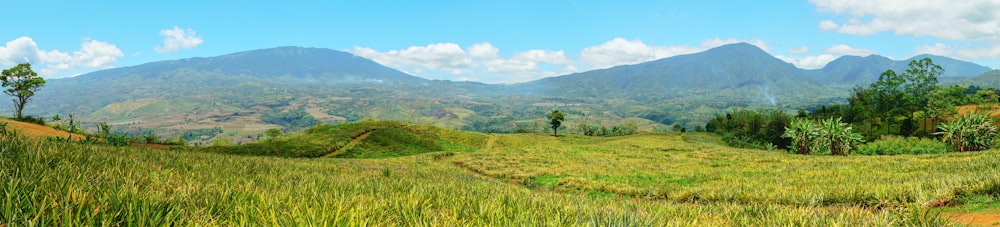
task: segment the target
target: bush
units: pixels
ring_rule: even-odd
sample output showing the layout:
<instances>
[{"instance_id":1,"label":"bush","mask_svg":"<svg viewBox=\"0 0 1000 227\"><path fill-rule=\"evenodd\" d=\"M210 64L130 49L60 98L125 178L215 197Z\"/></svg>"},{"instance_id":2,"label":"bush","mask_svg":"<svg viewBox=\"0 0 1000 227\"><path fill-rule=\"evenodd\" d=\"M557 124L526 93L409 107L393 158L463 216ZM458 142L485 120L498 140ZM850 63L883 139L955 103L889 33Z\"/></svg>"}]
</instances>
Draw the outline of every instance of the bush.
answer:
<instances>
[{"instance_id":1,"label":"bush","mask_svg":"<svg viewBox=\"0 0 1000 227\"><path fill-rule=\"evenodd\" d=\"M926 138L893 136L883 136L882 139L859 146L856 154L867 155L889 155L912 154L936 154L948 152L948 145L940 141Z\"/></svg>"},{"instance_id":2,"label":"bush","mask_svg":"<svg viewBox=\"0 0 1000 227\"><path fill-rule=\"evenodd\" d=\"M781 136L790 125L792 117L780 110L766 110L762 111L740 110L735 110L724 115L717 115L705 125L705 129L710 132L714 132L723 136L723 140L727 142L730 146L745 147L745 144L766 146L770 144L779 148L789 148L792 140Z\"/></svg>"},{"instance_id":3,"label":"bush","mask_svg":"<svg viewBox=\"0 0 1000 227\"><path fill-rule=\"evenodd\" d=\"M992 148L998 133L998 129L994 124L993 119L988 117L984 114L976 113L970 113L948 122L941 123L941 125L937 128L941 131L935 134L942 136L942 141L948 144L953 151L963 152L968 151L978 151Z\"/></svg>"},{"instance_id":4,"label":"bush","mask_svg":"<svg viewBox=\"0 0 1000 227\"><path fill-rule=\"evenodd\" d=\"M46 121L44 117L32 116L24 116L21 118L15 118L14 120L23 122L36 124L41 125L46 125Z\"/></svg>"},{"instance_id":5,"label":"bush","mask_svg":"<svg viewBox=\"0 0 1000 227\"><path fill-rule=\"evenodd\" d=\"M853 128L842 122L840 118L832 118L820 121L819 125L808 119L797 118L791 121L791 127L786 129L782 136L791 139L794 146L790 149L798 154L823 153L828 153L836 155L848 155L863 141L863 137L859 134L853 131Z\"/></svg>"}]
</instances>

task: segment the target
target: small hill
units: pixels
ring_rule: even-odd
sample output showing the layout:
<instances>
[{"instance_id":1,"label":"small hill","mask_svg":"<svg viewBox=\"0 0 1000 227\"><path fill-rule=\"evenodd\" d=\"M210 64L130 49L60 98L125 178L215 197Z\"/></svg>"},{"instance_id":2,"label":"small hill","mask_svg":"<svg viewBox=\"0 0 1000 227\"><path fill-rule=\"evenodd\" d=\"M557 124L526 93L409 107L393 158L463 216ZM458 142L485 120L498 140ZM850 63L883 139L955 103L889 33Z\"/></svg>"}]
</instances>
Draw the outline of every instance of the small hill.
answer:
<instances>
[{"instance_id":1,"label":"small hill","mask_svg":"<svg viewBox=\"0 0 1000 227\"><path fill-rule=\"evenodd\" d=\"M829 63L821 69L805 70L811 75L817 79L825 83L846 84L853 85L864 85L877 81L880 75L887 70L890 69L900 73L906 70L910 61L926 58L930 58L934 63L940 66L945 70L941 77L946 80L953 78L971 77L991 70L990 68L973 63L936 55L922 54L908 59L896 61L880 55L871 55L863 57L855 56L843 56Z\"/></svg>"},{"instance_id":2,"label":"small hill","mask_svg":"<svg viewBox=\"0 0 1000 227\"><path fill-rule=\"evenodd\" d=\"M65 132L67 131L58 130L51 127L29 123L5 119L0 119L0 125L5 125L5 130L17 130L19 134L34 138L41 138L43 139L53 137L67 138L71 137L75 140L82 140L86 137L80 134Z\"/></svg>"},{"instance_id":3,"label":"small hill","mask_svg":"<svg viewBox=\"0 0 1000 227\"><path fill-rule=\"evenodd\" d=\"M1000 70L993 70L991 71L985 72L975 77L971 78L958 82L958 84L966 86L974 86L992 88L1000 88Z\"/></svg>"},{"instance_id":4,"label":"small hill","mask_svg":"<svg viewBox=\"0 0 1000 227\"><path fill-rule=\"evenodd\" d=\"M433 126L413 124L395 121L364 120L356 123L329 125L319 125L304 132L284 135L257 143L228 147L218 147L198 148L216 152L237 154L289 157L327 157L350 158L379 158L403 156L438 151L468 151L480 149L486 144L487 138L486 134L438 128Z\"/></svg>"}]
</instances>

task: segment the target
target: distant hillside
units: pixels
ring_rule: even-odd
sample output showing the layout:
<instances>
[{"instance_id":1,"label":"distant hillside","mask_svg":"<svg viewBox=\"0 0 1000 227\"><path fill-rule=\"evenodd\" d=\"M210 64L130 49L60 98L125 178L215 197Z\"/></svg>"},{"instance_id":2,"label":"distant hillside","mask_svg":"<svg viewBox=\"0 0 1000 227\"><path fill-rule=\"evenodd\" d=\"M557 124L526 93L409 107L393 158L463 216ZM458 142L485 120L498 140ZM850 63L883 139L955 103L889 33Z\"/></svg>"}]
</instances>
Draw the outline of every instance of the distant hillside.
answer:
<instances>
[{"instance_id":1,"label":"distant hillside","mask_svg":"<svg viewBox=\"0 0 1000 227\"><path fill-rule=\"evenodd\" d=\"M858 85L862 85L869 84L878 80L879 76L888 69L892 69L897 72L902 72L906 70L910 61L926 58L930 58L935 64L942 66L945 70L942 76L943 79L949 78L970 77L977 75L990 70L990 68L969 62L963 61L941 56L923 54L905 60L895 61L888 58L877 55L870 55L865 57L853 56L843 56L827 64L824 68L806 71L818 80L827 83Z\"/></svg>"},{"instance_id":2,"label":"distant hillside","mask_svg":"<svg viewBox=\"0 0 1000 227\"><path fill-rule=\"evenodd\" d=\"M991 71L985 72L977 76L958 82L958 84L966 86L974 85L979 87L992 88L1000 89L1000 70L993 70Z\"/></svg>"},{"instance_id":3,"label":"distant hillside","mask_svg":"<svg viewBox=\"0 0 1000 227\"><path fill-rule=\"evenodd\" d=\"M547 95L562 95L574 97L622 97L640 100L650 100L692 96L710 96L734 102L739 101L774 105L775 99L789 100L799 96L822 90L818 81L794 66L772 56L755 46L743 43L722 46L698 53L678 56L643 63L596 70L549 78L527 83L523 85L544 91Z\"/></svg>"},{"instance_id":4,"label":"distant hillside","mask_svg":"<svg viewBox=\"0 0 1000 227\"><path fill-rule=\"evenodd\" d=\"M368 118L413 122L441 127L487 132L541 132L545 130L543 119L546 112L559 109L567 113L567 127L582 124L613 126L627 119L643 118L644 128L661 131L676 123L690 130L703 125L711 116L729 108L777 108L791 110L844 101L853 86L875 80L886 69L904 70L907 63L878 56L858 57L845 56L818 70L804 70L774 57L756 46L739 43L721 46L703 52L666 58L648 62L558 76L520 84L506 85L429 80L413 76L348 53L320 48L283 47L242 52L214 57L181 59L99 71L71 78L50 80L26 108L26 114L44 116L75 114L78 120L89 122L110 122L114 129L136 133L148 131L171 137L183 135L192 144L210 144L213 139L227 137L240 144L258 141L265 130L272 128L293 131L311 127L318 123L353 122ZM974 64L931 55L933 60L944 67L948 78L987 69ZM402 134L390 130L374 134L375 138ZM0 111L10 111L10 105L0 105Z\"/></svg>"}]
</instances>

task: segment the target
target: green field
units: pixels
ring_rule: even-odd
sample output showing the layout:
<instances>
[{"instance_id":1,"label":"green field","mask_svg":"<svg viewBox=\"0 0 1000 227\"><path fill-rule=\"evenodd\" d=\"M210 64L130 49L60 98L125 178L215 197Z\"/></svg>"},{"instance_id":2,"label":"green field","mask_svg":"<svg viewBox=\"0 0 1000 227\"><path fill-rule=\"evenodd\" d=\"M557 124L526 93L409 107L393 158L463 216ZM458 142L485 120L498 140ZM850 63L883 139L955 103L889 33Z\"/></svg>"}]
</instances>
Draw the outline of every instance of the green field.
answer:
<instances>
[{"instance_id":1,"label":"green field","mask_svg":"<svg viewBox=\"0 0 1000 227\"><path fill-rule=\"evenodd\" d=\"M257 145L233 147L153 149L58 143L0 135L0 221L9 225L170 225L428 225L463 226L532 225L724 226L728 225L801 226L946 225L950 221L939 213L942 204L957 208L995 209L1000 203L1000 151L896 156L802 156L779 151L748 150L725 147L716 135L697 133L641 134L623 137L553 136L541 134L482 134L403 123L366 121L361 123L314 128L302 134L286 135Z\"/></svg>"}]
</instances>

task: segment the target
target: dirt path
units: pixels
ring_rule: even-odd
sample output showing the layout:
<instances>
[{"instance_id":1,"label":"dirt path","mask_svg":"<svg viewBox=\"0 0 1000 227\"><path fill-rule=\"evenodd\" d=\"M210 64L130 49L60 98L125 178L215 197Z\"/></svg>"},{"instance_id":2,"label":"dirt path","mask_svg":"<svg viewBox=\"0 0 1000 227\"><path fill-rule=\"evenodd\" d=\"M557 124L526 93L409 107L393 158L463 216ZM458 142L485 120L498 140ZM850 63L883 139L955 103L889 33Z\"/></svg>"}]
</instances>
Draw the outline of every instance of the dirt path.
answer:
<instances>
[{"instance_id":1,"label":"dirt path","mask_svg":"<svg viewBox=\"0 0 1000 227\"><path fill-rule=\"evenodd\" d=\"M484 149L491 149L494 145L495 144L497 139L495 135L490 134L488 137L486 144L484 147Z\"/></svg>"},{"instance_id":2,"label":"dirt path","mask_svg":"<svg viewBox=\"0 0 1000 227\"><path fill-rule=\"evenodd\" d=\"M341 147L336 147L332 149L331 149L327 152L316 157L324 157L335 153L339 151L349 149L358 144L363 140L368 137L369 137L372 132L374 132L374 130L370 131L368 131L356 136L350 141L348 143Z\"/></svg>"},{"instance_id":3,"label":"dirt path","mask_svg":"<svg viewBox=\"0 0 1000 227\"><path fill-rule=\"evenodd\" d=\"M941 213L950 219L954 222L970 226L1000 226L1000 210L991 210L993 211L981 212L947 212Z\"/></svg>"}]
</instances>

